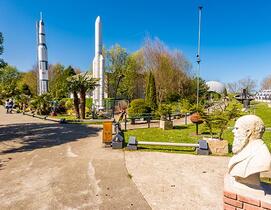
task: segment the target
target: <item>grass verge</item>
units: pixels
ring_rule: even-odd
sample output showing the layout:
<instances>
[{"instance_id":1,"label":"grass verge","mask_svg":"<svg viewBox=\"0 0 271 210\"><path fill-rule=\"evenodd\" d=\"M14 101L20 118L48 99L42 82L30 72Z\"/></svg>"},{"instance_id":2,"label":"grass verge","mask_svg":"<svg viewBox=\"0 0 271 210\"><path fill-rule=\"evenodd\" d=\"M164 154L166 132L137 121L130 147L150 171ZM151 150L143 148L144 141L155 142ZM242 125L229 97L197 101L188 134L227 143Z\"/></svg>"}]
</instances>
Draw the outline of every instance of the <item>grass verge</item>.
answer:
<instances>
[{"instance_id":1,"label":"grass verge","mask_svg":"<svg viewBox=\"0 0 271 210\"><path fill-rule=\"evenodd\" d=\"M191 124L188 125L176 126L171 130L163 130L159 128L144 128L132 130L125 131L125 138L127 143L130 136L135 136L138 141L164 142L185 143L196 143L204 137L210 137L205 127L202 123L199 127L199 136L195 135L195 125ZM264 122L266 127L271 127L271 110L266 103L254 103L254 108L249 111L254 114L254 113L261 118ZM192 153L195 153L195 150L191 151L191 148L186 148L163 146L146 146L145 145L140 147L143 151L147 150L169 152ZM227 129L223 134L222 138L229 142L229 148L231 148L233 141L233 136L232 129ZM271 151L271 132L267 130L264 134L263 139L270 151ZM233 127L235 123L234 121L231 121L228 126Z\"/></svg>"}]
</instances>

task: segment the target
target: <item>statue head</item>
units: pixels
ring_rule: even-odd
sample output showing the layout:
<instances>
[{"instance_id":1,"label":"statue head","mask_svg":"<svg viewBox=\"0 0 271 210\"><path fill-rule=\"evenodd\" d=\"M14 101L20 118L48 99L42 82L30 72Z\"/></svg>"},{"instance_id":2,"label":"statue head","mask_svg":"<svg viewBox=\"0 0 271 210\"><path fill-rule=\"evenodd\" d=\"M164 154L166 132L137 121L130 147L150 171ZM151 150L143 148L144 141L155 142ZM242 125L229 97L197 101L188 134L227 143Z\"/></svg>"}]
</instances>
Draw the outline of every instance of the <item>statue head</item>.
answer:
<instances>
[{"instance_id":1,"label":"statue head","mask_svg":"<svg viewBox=\"0 0 271 210\"><path fill-rule=\"evenodd\" d=\"M233 131L234 137L234 139L232 148L232 152L235 154L240 152L249 142L254 140L257 139L261 139L263 134L265 130L265 127L263 122L260 118L255 115L246 115L241 117L236 121Z\"/></svg>"}]
</instances>

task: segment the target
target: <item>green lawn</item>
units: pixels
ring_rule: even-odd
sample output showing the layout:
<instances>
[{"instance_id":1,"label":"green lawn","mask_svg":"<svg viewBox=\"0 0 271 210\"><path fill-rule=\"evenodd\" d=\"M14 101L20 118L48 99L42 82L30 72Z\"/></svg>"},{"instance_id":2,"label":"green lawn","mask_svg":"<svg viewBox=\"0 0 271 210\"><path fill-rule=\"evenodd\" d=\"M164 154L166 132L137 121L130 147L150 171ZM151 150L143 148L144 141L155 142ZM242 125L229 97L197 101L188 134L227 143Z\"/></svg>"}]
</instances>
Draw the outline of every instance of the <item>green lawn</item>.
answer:
<instances>
[{"instance_id":1,"label":"green lawn","mask_svg":"<svg viewBox=\"0 0 271 210\"><path fill-rule=\"evenodd\" d=\"M195 125L191 124L187 126L177 126L171 130L163 130L159 128L145 128L125 131L125 139L127 143L129 136L136 136L138 141L144 141L165 142L190 143L197 143L199 139L202 139L202 137L210 137L206 131L206 127L205 129L203 124L199 126L199 131L200 135L196 136L195 133ZM266 126L267 127L271 127L271 108L268 108L267 104L261 103L255 103L255 114L262 118ZM142 146L142 149L148 149L160 151L178 152L182 152L195 153L188 148L169 147L163 146ZM223 135L223 139L228 140L230 148L233 141L233 136L232 129L227 129ZM271 151L271 131L266 131L263 138L269 149ZM228 126L233 127L235 122L231 121ZM254 113L254 109L252 109L250 113Z\"/></svg>"},{"instance_id":2,"label":"green lawn","mask_svg":"<svg viewBox=\"0 0 271 210\"><path fill-rule=\"evenodd\" d=\"M125 132L125 138L126 142L128 142L129 136L134 136L136 137L138 141L142 141L163 142L186 143L198 143L198 140L202 139L205 135L207 137L210 135L204 134L200 134L205 130L203 126L199 126L199 134L201 135L195 135L195 125L191 124L190 124L186 126L175 126L174 129L170 130L163 130L159 128L144 128L132 130L129 130ZM186 153L195 153L194 149L189 147L185 147L181 148L181 147L158 146L145 146L145 145L140 147L140 149L149 149L157 151L175 152ZM227 136L231 135L231 134L230 130L224 135Z\"/></svg>"},{"instance_id":3,"label":"green lawn","mask_svg":"<svg viewBox=\"0 0 271 210\"><path fill-rule=\"evenodd\" d=\"M94 122L88 121L80 122L82 121L76 121L80 119L78 119L74 116L69 115L65 114L59 114L56 116L51 116L52 118L61 119L70 120L74 120L73 122L69 122L69 123L74 124L91 124L98 125L103 124L103 122L95 121ZM91 120L91 118L87 118L84 120Z\"/></svg>"},{"instance_id":4,"label":"green lawn","mask_svg":"<svg viewBox=\"0 0 271 210\"><path fill-rule=\"evenodd\" d=\"M270 109L266 103L256 103L255 106L255 114L260 117L261 117L264 122L266 127L271 127L271 107ZM254 113L254 109L252 109L251 112Z\"/></svg>"},{"instance_id":5,"label":"green lawn","mask_svg":"<svg viewBox=\"0 0 271 210\"><path fill-rule=\"evenodd\" d=\"M271 128L271 110L266 103L256 103L255 106L255 114L260 117L263 121L264 123L266 128ZM271 151L271 131L265 131L263 138L263 139L267 145L270 151Z\"/></svg>"},{"instance_id":6,"label":"green lawn","mask_svg":"<svg viewBox=\"0 0 271 210\"><path fill-rule=\"evenodd\" d=\"M185 126L175 126L174 129L170 130L163 130L159 128L146 128L131 130L126 131L125 134L125 138L126 142L128 142L129 136L136 136L138 141L142 141L163 142L186 143L198 143L198 140L202 139L203 135L195 135L195 126L192 124ZM186 153L193 154L195 153L195 149L190 147L180 147L158 146L147 146L143 145L145 146L140 146L140 149L143 150L161 151L165 152Z\"/></svg>"},{"instance_id":7,"label":"green lawn","mask_svg":"<svg viewBox=\"0 0 271 210\"><path fill-rule=\"evenodd\" d=\"M51 116L51 117L59 119L73 120L77 120L77 118L75 116L66 114L57 114L57 116Z\"/></svg>"}]
</instances>

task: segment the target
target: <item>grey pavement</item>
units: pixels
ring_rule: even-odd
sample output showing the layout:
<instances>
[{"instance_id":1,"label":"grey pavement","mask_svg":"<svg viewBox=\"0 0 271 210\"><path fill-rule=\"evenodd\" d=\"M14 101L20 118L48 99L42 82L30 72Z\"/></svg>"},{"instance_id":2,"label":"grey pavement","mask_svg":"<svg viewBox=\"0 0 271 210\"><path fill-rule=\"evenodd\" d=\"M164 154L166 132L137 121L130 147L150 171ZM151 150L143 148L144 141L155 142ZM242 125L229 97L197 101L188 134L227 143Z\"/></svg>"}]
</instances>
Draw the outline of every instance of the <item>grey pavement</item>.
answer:
<instances>
[{"instance_id":1,"label":"grey pavement","mask_svg":"<svg viewBox=\"0 0 271 210\"><path fill-rule=\"evenodd\" d=\"M150 207L141 193L137 188L127 170L123 151L115 151L109 148L104 148L101 142L101 126L96 126L59 124L34 118L20 114L5 114L4 108L0 107L0 114L0 209L114 209L150 209Z\"/></svg>"}]
</instances>

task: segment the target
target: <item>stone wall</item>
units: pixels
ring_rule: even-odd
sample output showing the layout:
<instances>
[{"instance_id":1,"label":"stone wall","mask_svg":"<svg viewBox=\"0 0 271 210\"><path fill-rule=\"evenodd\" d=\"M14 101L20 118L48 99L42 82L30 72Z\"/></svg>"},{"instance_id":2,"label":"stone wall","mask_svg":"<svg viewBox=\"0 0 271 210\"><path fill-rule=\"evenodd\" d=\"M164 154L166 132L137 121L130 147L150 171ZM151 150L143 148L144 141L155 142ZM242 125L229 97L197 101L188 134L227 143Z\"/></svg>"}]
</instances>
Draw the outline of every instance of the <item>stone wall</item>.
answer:
<instances>
[{"instance_id":1,"label":"stone wall","mask_svg":"<svg viewBox=\"0 0 271 210\"><path fill-rule=\"evenodd\" d=\"M243 209L250 210L262 210L264 209L271 210L271 202L264 201L256 198L250 197L246 195L240 195L233 192L228 191L224 191L224 199L223 197L224 205L224 210L239 210Z\"/></svg>"}]
</instances>

